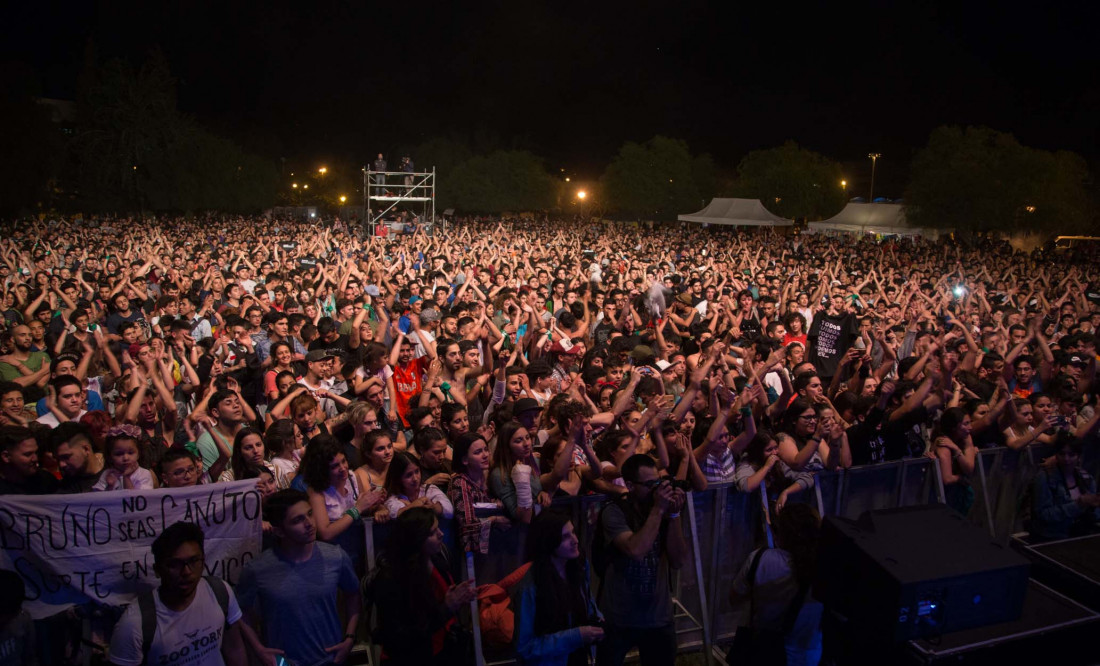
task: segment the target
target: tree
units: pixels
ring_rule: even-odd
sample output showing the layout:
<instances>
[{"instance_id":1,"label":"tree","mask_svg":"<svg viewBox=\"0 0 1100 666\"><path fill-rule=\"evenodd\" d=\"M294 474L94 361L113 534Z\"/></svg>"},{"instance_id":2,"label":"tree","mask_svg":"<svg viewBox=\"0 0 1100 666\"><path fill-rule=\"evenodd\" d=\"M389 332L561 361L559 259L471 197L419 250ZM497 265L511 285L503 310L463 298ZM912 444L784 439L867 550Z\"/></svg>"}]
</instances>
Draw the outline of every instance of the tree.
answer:
<instances>
[{"instance_id":1,"label":"tree","mask_svg":"<svg viewBox=\"0 0 1100 666\"><path fill-rule=\"evenodd\" d=\"M1097 218L1096 200L1092 195L1095 185L1085 160L1078 154L1068 151L1033 151L1039 153L1036 160L1041 168L1036 170L1035 204L1027 216L1020 215L1022 226L1057 231L1062 230L1081 233L1090 232L1095 234ZM1029 224L1026 217L1032 217Z\"/></svg>"},{"instance_id":2,"label":"tree","mask_svg":"<svg viewBox=\"0 0 1100 666\"><path fill-rule=\"evenodd\" d=\"M207 209L223 211L255 211L270 205L274 201L277 176L273 163L248 154L231 142L215 135L190 122L184 122L179 131L179 140L172 143L163 151L149 157L142 180L143 194L147 204L153 210L193 211Z\"/></svg>"},{"instance_id":3,"label":"tree","mask_svg":"<svg viewBox=\"0 0 1100 666\"><path fill-rule=\"evenodd\" d=\"M677 214L698 210L703 197L712 195L714 185L714 165L710 157L705 155L693 159L685 141L656 136L643 144L627 142L608 166L600 180L600 188L608 206L613 210L648 219L664 220L675 219Z\"/></svg>"},{"instance_id":4,"label":"tree","mask_svg":"<svg viewBox=\"0 0 1100 666\"><path fill-rule=\"evenodd\" d=\"M475 156L456 166L450 174L447 189L440 199L440 207L454 207L466 211L493 213L509 211L527 211L548 209L553 205L556 193L556 183L546 170L540 159L525 151L496 151L484 156Z\"/></svg>"},{"instance_id":5,"label":"tree","mask_svg":"<svg viewBox=\"0 0 1100 666\"><path fill-rule=\"evenodd\" d=\"M741 161L738 167L739 179L735 190L739 196L758 199L772 212L788 219L803 218L817 220L830 217L840 211L846 203L846 195L840 183L842 179L841 165L817 153L800 147L793 141L788 141L779 147L750 152Z\"/></svg>"},{"instance_id":6,"label":"tree","mask_svg":"<svg viewBox=\"0 0 1100 666\"><path fill-rule=\"evenodd\" d=\"M112 60L83 77L77 105L78 128L72 143L80 207L91 210L132 210L140 207L164 211L188 211L211 209L236 212L255 211L271 204L275 197L276 171L272 163L244 152L239 146L206 130L176 110L175 84L163 55L155 50L137 72L123 60Z\"/></svg>"},{"instance_id":7,"label":"tree","mask_svg":"<svg viewBox=\"0 0 1100 666\"><path fill-rule=\"evenodd\" d=\"M932 131L927 146L914 156L909 185L906 191L906 217L918 226L953 228L963 231L1028 230L1074 231L1087 229L1094 218L1093 205L1089 195L1090 176L1084 159L1067 151L1050 152L1022 146L1012 135L983 127L944 126Z\"/></svg>"},{"instance_id":8,"label":"tree","mask_svg":"<svg viewBox=\"0 0 1100 666\"><path fill-rule=\"evenodd\" d=\"M419 170L427 170L435 167L438 173L449 173L463 162L471 158L474 154L467 141L459 138L447 137L435 137L427 140L413 148L408 154L412 157Z\"/></svg>"},{"instance_id":9,"label":"tree","mask_svg":"<svg viewBox=\"0 0 1100 666\"><path fill-rule=\"evenodd\" d=\"M439 137L429 139L409 151L418 170L426 171L434 167L438 176L436 182L436 199L444 208L452 206L454 201L454 175L460 166L474 156L468 142L461 138Z\"/></svg>"},{"instance_id":10,"label":"tree","mask_svg":"<svg viewBox=\"0 0 1100 666\"><path fill-rule=\"evenodd\" d=\"M115 59L106 62L78 97L78 129L73 144L78 163L78 186L84 203L97 209L125 209L138 207L144 196L144 182L151 176L147 166L177 141L181 127L180 118L176 111L175 85L162 54L154 52L138 72L123 60Z\"/></svg>"}]
</instances>

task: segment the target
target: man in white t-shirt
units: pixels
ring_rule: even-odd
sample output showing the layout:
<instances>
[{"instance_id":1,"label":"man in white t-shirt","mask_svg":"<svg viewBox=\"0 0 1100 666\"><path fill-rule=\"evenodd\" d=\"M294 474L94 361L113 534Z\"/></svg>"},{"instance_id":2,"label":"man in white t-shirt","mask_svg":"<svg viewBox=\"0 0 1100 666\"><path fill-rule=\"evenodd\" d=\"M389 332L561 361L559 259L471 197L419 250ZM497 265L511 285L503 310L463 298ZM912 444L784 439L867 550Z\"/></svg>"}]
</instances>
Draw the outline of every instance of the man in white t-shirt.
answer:
<instances>
[{"instance_id":1,"label":"man in white t-shirt","mask_svg":"<svg viewBox=\"0 0 1100 666\"><path fill-rule=\"evenodd\" d=\"M257 282L251 279L251 269L247 266L242 266L237 269L238 282L237 282L246 293L252 294L256 291Z\"/></svg>"},{"instance_id":2,"label":"man in white t-shirt","mask_svg":"<svg viewBox=\"0 0 1100 666\"><path fill-rule=\"evenodd\" d=\"M141 664L203 666L219 666L249 663L239 620L243 614L230 587L218 578L204 578L204 534L195 523L177 522L163 531L152 544L155 571L161 586L128 606L115 628L110 647L110 662L119 666L137 666Z\"/></svg>"},{"instance_id":3,"label":"man in white t-shirt","mask_svg":"<svg viewBox=\"0 0 1100 666\"><path fill-rule=\"evenodd\" d=\"M332 377L326 377L335 356L332 351L324 349L316 349L306 353L307 373L299 379L297 383L307 388L310 393L317 399L322 410L328 419L337 416L337 409L335 401L318 391L329 391L334 383Z\"/></svg>"}]
</instances>

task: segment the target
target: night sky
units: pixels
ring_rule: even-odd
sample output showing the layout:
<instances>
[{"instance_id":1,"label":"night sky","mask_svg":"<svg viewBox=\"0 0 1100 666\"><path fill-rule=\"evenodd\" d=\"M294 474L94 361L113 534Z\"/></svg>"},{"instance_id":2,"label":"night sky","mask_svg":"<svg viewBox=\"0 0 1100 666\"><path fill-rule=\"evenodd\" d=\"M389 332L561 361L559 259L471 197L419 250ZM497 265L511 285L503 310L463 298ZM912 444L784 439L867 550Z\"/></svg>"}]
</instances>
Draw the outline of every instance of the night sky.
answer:
<instances>
[{"instance_id":1,"label":"night sky","mask_svg":"<svg viewBox=\"0 0 1100 666\"><path fill-rule=\"evenodd\" d=\"M686 139L693 152L710 152L722 166L732 169L747 151L794 140L843 163L856 195L869 174L868 152L880 152L875 194L901 196L911 154L925 143L930 130L941 124L981 124L1012 133L1027 146L1078 151L1097 167L1100 104L1095 5L937 3L821 4L755 3L454 2L273 2L18 3L5 10L1 60L24 62L39 71L45 96L72 98L89 38L100 60L121 55L139 64L152 47L162 48L178 81L179 107L210 128L270 157L303 164L339 160L361 165L379 151L390 153L433 136L457 135L500 146L529 149L582 178L596 178L624 140L644 140L658 133Z\"/></svg>"}]
</instances>

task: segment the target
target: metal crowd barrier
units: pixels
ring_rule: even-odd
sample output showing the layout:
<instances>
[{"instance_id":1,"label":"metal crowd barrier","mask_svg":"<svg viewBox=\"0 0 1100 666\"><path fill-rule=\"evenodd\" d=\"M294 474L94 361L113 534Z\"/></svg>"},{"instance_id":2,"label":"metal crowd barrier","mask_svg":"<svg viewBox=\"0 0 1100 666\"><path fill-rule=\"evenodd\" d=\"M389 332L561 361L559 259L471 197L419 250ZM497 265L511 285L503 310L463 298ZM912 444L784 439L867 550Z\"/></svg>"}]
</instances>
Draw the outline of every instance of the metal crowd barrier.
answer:
<instances>
[{"instance_id":1,"label":"metal crowd barrier","mask_svg":"<svg viewBox=\"0 0 1100 666\"><path fill-rule=\"evenodd\" d=\"M1042 460L1045 447L1026 447L1020 451L1001 447L979 451L975 472L970 479L975 491L975 501L967 518L987 529L995 540L1006 545L1011 535L1024 529L1022 518L1028 508L1023 506L1030 496L1027 491L1035 476Z\"/></svg>"},{"instance_id":2,"label":"metal crowd barrier","mask_svg":"<svg viewBox=\"0 0 1100 666\"><path fill-rule=\"evenodd\" d=\"M937 461L927 458L916 458L825 472L815 474L815 491L819 513L823 516L833 515L854 519L866 511L940 502L945 501L942 479Z\"/></svg>"},{"instance_id":3,"label":"metal crowd barrier","mask_svg":"<svg viewBox=\"0 0 1100 666\"><path fill-rule=\"evenodd\" d=\"M717 645L728 642L743 620L742 609L731 606L728 591L753 550L771 543L769 507L763 487L759 493L740 493L732 483L711 484L705 492L691 492L681 521L691 553L691 561L673 576L672 585L678 648L684 651L702 650L708 666L716 660L725 664ZM928 458L919 458L817 473L814 486L791 500L815 503L821 516L832 515L854 519L866 511L944 502L944 489L938 461ZM992 537L1006 541L1017 525L1019 499L1036 471L1031 452L1001 448L981 450L971 482L976 494L968 518L988 530ZM524 562L526 526L514 525L508 530L492 530L490 553L454 557L457 578L475 580L478 584L495 583ZM555 499L552 508L570 512L586 557L590 556L599 513L607 498L599 494ZM476 601L470 609L478 666L512 664L515 660L509 650L484 651L477 619ZM388 528L384 525L368 525L366 532L366 554L368 569L372 569ZM454 521L440 521L453 552L457 554ZM371 646L371 664L377 664L376 650ZM592 589L597 589L598 579L593 571ZM479 510L478 516L493 515Z\"/></svg>"}]
</instances>

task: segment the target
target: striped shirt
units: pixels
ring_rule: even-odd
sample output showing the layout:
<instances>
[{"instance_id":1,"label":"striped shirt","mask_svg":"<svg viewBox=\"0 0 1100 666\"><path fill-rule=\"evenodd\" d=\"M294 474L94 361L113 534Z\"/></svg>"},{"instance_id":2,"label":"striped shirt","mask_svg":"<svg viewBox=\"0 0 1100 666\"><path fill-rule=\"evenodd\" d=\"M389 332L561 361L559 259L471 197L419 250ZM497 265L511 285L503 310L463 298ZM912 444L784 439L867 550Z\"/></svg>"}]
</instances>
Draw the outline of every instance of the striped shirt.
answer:
<instances>
[{"instance_id":1,"label":"striped shirt","mask_svg":"<svg viewBox=\"0 0 1100 666\"><path fill-rule=\"evenodd\" d=\"M705 477L708 482L717 483L732 481L735 475L736 465L732 451L728 447L724 447L720 455L716 456L708 452L702 462L701 468Z\"/></svg>"}]
</instances>

